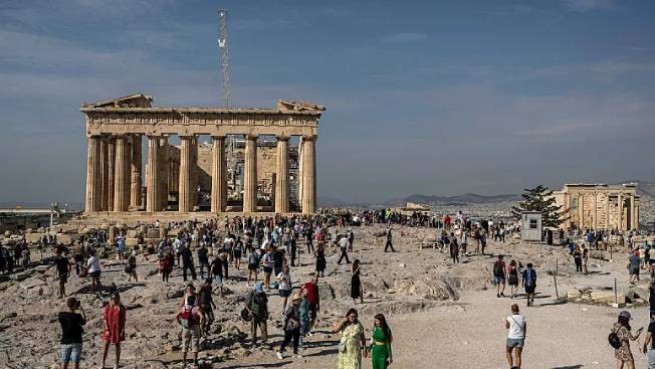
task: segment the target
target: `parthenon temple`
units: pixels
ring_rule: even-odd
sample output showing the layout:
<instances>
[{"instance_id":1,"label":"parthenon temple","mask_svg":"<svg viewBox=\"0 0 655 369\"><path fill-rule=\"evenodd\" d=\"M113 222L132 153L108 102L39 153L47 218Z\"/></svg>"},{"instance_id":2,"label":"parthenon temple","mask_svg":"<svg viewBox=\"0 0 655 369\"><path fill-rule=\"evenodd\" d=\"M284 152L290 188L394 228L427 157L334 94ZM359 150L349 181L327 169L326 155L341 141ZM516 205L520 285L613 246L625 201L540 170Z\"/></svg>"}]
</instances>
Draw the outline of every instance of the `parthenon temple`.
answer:
<instances>
[{"instance_id":1,"label":"parthenon temple","mask_svg":"<svg viewBox=\"0 0 655 369\"><path fill-rule=\"evenodd\" d=\"M85 211L87 215L123 215L128 214L159 215L172 212L177 214L238 212L247 213L265 212L313 214L316 210L316 144L319 120L325 107L311 103L280 100L275 109L225 108L186 108L152 107L152 97L141 94L135 94L99 103L82 105L80 111L86 115L86 131L88 142ZM201 142L201 136L208 136L209 142ZM173 145L169 140L179 140L179 145ZM145 149L148 154L144 161L142 153ZM228 168L228 159L236 163Z\"/></svg>"},{"instance_id":2,"label":"parthenon temple","mask_svg":"<svg viewBox=\"0 0 655 369\"><path fill-rule=\"evenodd\" d=\"M637 193L637 185L631 183L619 185L595 184L566 184L562 190L553 193L557 205L562 206L561 210L564 220L562 227L582 229L616 229L624 231L635 229L639 227L639 197Z\"/></svg>"}]
</instances>

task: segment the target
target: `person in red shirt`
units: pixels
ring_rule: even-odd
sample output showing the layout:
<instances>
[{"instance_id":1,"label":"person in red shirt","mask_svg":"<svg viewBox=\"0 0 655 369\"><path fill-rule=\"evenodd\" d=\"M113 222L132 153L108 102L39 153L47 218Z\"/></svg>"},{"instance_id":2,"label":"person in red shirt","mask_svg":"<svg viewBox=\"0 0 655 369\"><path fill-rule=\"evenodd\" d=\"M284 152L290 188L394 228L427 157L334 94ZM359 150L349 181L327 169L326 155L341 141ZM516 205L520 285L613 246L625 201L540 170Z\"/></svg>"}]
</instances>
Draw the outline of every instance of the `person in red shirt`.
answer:
<instances>
[{"instance_id":1,"label":"person in red shirt","mask_svg":"<svg viewBox=\"0 0 655 369\"><path fill-rule=\"evenodd\" d=\"M116 348L115 369L119 367L121 347L121 342L125 340L125 333L126 311L125 306L121 304L119 292L112 293L110 303L105 307L104 314L105 329L102 334L103 341L105 342L104 347L102 361L102 367L104 368L110 345L114 344Z\"/></svg>"},{"instance_id":2,"label":"person in red shirt","mask_svg":"<svg viewBox=\"0 0 655 369\"><path fill-rule=\"evenodd\" d=\"M318 276L314 276L311 281L306 283L303 287L307 291L306 294L309 305L309 314L310 322L308 336L311 336L311 329L314 325L316 320L317 314L320 310L320 296L318 284L319 278Z\"/></svg>"}]
</instances>

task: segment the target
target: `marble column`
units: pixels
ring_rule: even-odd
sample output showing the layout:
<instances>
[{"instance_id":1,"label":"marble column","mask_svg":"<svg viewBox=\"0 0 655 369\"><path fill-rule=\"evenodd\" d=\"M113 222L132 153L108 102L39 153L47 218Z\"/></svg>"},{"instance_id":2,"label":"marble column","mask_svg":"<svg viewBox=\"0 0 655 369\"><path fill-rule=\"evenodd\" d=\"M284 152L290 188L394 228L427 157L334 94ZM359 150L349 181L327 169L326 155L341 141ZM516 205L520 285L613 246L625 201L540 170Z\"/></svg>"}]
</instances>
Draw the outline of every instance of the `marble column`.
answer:
<instances>
[{"instance_id":1,"label":"marble column","mask_svg":"<svg viewBox=\"0 0 655 369\"><path fill-rule=\"evenodd\" d=\"M225 137L215 136L213 137L212 156L212 177L211 200L211 212L216 213L225 211L227 203L226 159L225 154Z\"/></svg>"},{"instance_id":2,"label":"marble column","mask_svg":"<svg viewBox=\"0 0 655 369\"><path fill-rule=\"evenodd\" d=\"M607 230L611 229L610 212L610 196L609 192L605 192L605 220L604 229Z\"/></svg>"},{"instance_id":3,"label":"marble column","mask_svg":"<svg viewBox=\"0 0 655 369\"><path fill-rule=\"evenodd\" d=\"M582 230L583 229L585 228L584 217L584 210L585 212L584 205L584 195L581 191L578 195L578 215L579 221L578 228Z\"/></svg>"},{"instance_id":4,"label":"marble column","mask_svg":"<svg viewBox=\"0 0 655 369\"><path fill-rule=\"evenodd\" d=\"M623 214L624 206L623 201L624 203L622 192L619 192L618 197L617 213L618 215L618 222L617 226L619 230L623 230L624 229L623 224Z\"/></svg>"},{"instance_id":5,"label":"marble column","mask_svg":"<svg viewBox=\"0 0 655 369\"><path fill-rule=\"evenodd\" d=\"M191 179L191 172L192 143L193 139L192 137L181 137L180 154L179 181L178 191L179 191L178 197L179 211L180 212L184 213L192 210L191 194L193 193Z\"/></svg>"},{"instance_id":6,"label":"marble column","mask_svg":"<svg viewBox=\"0 0 655 369\"><path fill-rule=\"evenodd\" d=\"M630 217L631 221L628 228L630 229L634 229L638 228L638 220L636 217L635 195L631 193L630 198Z\"/></svg>"},{"instance_id":7,"label":"marble column","mask_svg":"<svg viewBox=\"0 0 655 369\"><path fill-rule=\"evenodd\" d=\"M593 216L592 225L594 230L598 229L598 202L597 197L598 199L598 195L597 191L594 191L592 201L592 218Z\"/></svg>"},{"instance_id":8,"label":"marble column","mask_svg":"<svg viewBox=\"0 0 655 369\"><path fill-rule=\"evenodd\" d=\"M108 148L107 141L106 137L100 137L100 169L101 191L100 189L101 204L99 208L100 211L104 211L109 209L108 200Z\"/></svg>"},{"instance_id":9,"label":"marble column","mask_svg":"<svg viewBox=\"0 0 655 369\"><path fill-rule=\"evenodd\" d=\"M107 139L107 144L108 148L107 155L107 170L108 174L107 179L107 206L106 211L112 211L114 207L114 195L115 179L114 181L115 173L115 150L116 144L113 136Z\"/></svg>"},{"instance_id":10,"label":"marble column","mask_svg":"<svg viewBox=\"0 0 655 369\"><path fill-rule=\"evenodd\" d=\"M127 162L126 158L127 152L127 146L125 137L121 136L116 137L115 162L114 187L114 203L113 212L123 212L127 211L126 192L129 189L126 187L127 171Z\"/></svg>"},{"instance_id":11,"label":"marble column","mask_svg":"<svg viewBox=\"0 0 655 369\"><path fill-rule=\"evenodd\" d=\"M163 136L159 140L159 154L158 152L159 168L158 182L160 187L158 192L159 198L159 209L164 210L167 208L168 204L169 187L170 173L169 148L168 137Z\"/></svg>"},{"instance_id":12,"label":"marble column","mask_svg":"<svg viewBox=\"0 0 655 369\"><path fill-rule=\"evenodd\" d=\"M303 187L302 206L302 214L314 214L316 211L316 171L315 150L316 136L311 137L304 137L302 155L303 164L302 183Z\"/></svg>"},{"instance_id":13,"label":"marble column","mask_svg":"<svg viewBox=\"0 0 655 369\"><path fill-rule=\"evenodd\" d=\"M190 202L192 211L198 203L198 193L197 188L199 184L198 171L197 165L198 161L198 137L193 136L191 143L191 153L189 166L190 180Z\"/></svg>"},{"instance_id":14,"label":"marble column","mask_svg":"<svg viewBox=\"0 0 655 369\"><path fill-rule=\"evenodd\" d=\"M132 135L131 156L131 178L130 201L130 207L135 208L140 208L142 205L141 197L142 179L142 135Z\"/></svg>"},{"instance_id":15,"label":"marble column","mask_svg":"<svg viewBox=\"0 0 655 369\"><path fill-rule=\"evenodd\" d=\"M146 201L146 210L149 212L155 212L160 210L160 197L159 192L160 188L159 181L159 136L148 136L148 151L146 181L147 190Z\"/></svg>"},{"instance_id":16,"label":"marble column","mask_svg":"<svg viewBox=\"0 0 655 369\"><path fill-rule=\"evenodd\" d=\"M99 165L100 153L100 139L96 136L92 136L88 138L87 165L86 196L85 199L85 210L87 213L91 212L95 212L99 210L101 198L100 193L101 188L100 177L100 169Z\"/></svg>"},{"instance_id":17,"label":"marble column","mask_svg":"<svg viewBox=\"0 0 655 369\"><path fill-rule=\"evenodd\" d=\"M252 213L257 211L257 136L247 135L246 138L245 154L244 175L243 209L243 213Z\"/></svg>"},{"instance_id":18,"label":"marble column","mask_svg":"<svg viewBox=\"0 0 655 369\"><path fill-rule=\"evenodd\" d=\"M275 187L275 213L289 213L289 159L288 161L289 153L289 137L279 136L277 139L277 169Z\"/></svg>"},{"instance_id":19,"label":"marble column","mask_svg":"<svg viewBox=\"0 0 655 369\"><path fill-rule=\"evenodd\" d=\"M571 224L571 196L568 190L564 193L564 204L563 208L565 212L564 215L565 219L564 224L564 228L570 228Z\"/></svg>"}]
</instances>

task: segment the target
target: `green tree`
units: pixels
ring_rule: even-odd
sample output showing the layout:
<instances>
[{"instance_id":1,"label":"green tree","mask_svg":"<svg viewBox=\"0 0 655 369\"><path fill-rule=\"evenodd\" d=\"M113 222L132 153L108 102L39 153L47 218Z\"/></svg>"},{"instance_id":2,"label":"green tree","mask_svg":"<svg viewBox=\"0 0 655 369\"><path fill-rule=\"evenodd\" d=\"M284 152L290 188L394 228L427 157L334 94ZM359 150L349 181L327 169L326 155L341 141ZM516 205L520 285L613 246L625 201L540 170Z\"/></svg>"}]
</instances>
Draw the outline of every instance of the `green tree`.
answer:
<instances>
[{"instance_id":1,"label":"green tree","mask_svg":"<svg viewBox=\"0 0 655 369\"><path fill-rule=\"evenodd\" d=\"M517 219L521 219L523 211L537 211L542 213L542 225L545 227L549 227L558 228L559 226L564 220L560 211L562 207L557 205L553 196L553 191L542 185L539 185L532 189L525 189L522 195L524 200L519 202L519 206L512 207L512 215Z\"/></svg>"}]
</instances>

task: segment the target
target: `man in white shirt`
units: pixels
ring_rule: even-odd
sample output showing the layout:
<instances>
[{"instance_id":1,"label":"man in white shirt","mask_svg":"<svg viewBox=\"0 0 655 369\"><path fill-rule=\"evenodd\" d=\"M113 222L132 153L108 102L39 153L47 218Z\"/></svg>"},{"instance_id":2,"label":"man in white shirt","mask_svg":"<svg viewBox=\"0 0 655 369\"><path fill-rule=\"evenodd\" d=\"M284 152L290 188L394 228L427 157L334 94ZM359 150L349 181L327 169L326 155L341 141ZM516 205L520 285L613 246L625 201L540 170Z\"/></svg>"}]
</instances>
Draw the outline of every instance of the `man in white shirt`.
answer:
<instances>
[{"instance_id":1,"label":"man in white shirt","mask_svg":"<svg viewBox=\"0 0 655 369\"><path fill-rule=\"evenodd\" d=\"M519 307L516 303L511 306L512 314L505 319L505 326L508 331L508 335L506 343L506 356L508 364L510 368L521 368L521 356L525 341L527 329L527 322L525 317L519 314Z\"/></svg>"},{"instance_id":2,"label":"man in white shirt","mask_svg":"<svg viewBox=\"0 0 655 369\"><path fill-rule=\"evenodd\" d=\"M343 236L339 241L339 245L341 252L340 258L339 258L338 263L339 265L344 257L345 259L347 264L350 264L350 260L349 260L347 252L350 245L350 241L349 243L347 236Z\"/></svg>"}]
</instances>

